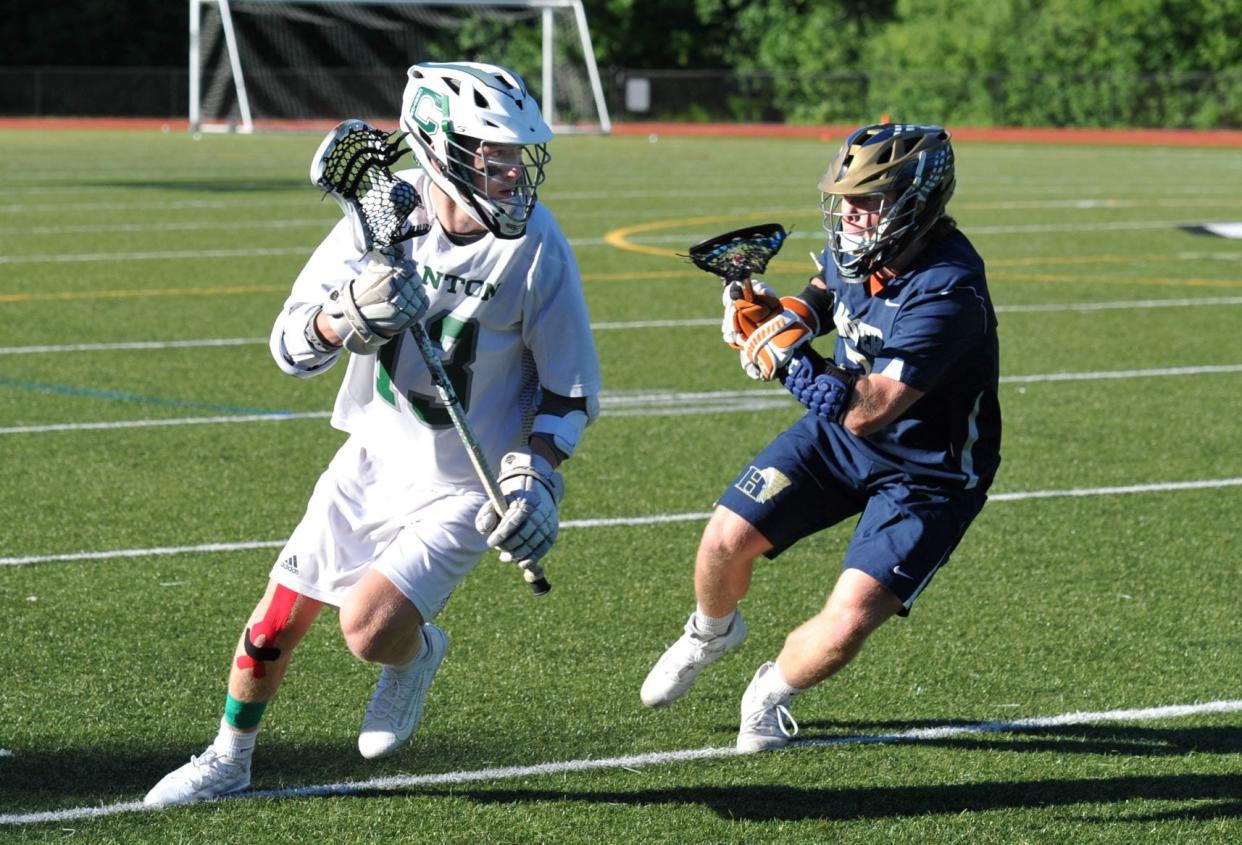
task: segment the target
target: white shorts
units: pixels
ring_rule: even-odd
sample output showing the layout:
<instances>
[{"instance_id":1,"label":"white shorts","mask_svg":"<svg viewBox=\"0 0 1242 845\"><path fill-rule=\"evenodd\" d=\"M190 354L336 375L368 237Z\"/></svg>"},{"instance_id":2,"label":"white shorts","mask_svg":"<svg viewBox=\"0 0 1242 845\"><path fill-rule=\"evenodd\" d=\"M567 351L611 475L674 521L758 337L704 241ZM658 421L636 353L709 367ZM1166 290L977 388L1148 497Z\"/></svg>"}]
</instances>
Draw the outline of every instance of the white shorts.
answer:
<instances>
[{"instance_id":1,"label":"white shorts","mask_svg":"<svg viewBox=\"0 0 1242 845\"><path fill-rule=\"evenodd\" d=\"M482 490L440 486L410 475L407 462L400 472L385 467L382 459L351 439L342 446L316 484L305 513L271 570L271 579L301 594L340 608L347 590L373 567L384 574L417 609L426 621L431 621L443 608L454 590L489 548L474 526L475 515L487 500Z\"/></svg>"}]
</instances>

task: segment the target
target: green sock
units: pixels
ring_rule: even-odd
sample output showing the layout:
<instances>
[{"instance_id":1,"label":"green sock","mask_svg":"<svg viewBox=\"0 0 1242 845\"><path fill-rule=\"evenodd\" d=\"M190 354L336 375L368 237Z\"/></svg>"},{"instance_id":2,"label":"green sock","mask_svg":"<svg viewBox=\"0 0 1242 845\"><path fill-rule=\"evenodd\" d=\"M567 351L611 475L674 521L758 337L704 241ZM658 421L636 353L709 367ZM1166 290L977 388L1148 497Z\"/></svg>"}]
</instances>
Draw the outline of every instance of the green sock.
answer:
<instances>
[{"instance_id":1,"label":"green sock","mask_svg":"<svg viewBox=\"0 0 1242 845\"><path fill-rule=\"evenodd\" d=\"M258 702L252 703L239 701L229 694L226 698L224 717L225 721L232 727L244 731L252 730L257 727L267 706L267 702Z\"/></svg>"}]
</instances>

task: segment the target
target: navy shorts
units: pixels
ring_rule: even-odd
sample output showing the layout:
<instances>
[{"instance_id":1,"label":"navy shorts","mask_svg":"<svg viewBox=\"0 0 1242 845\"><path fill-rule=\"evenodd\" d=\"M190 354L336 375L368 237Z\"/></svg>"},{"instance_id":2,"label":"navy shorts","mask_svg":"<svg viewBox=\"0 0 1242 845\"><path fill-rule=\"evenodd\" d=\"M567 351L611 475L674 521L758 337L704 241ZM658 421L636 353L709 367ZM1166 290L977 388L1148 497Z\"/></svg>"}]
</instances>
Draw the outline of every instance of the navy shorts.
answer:
<instances>
[{"instance_id":1,"label":"navy shorts","mask_svg":"<svg viewBox=\"0 0 1242 845\"><path fill-rule=\"evenodd\" d=\"M719 498L717 503L745 519L774 546L766 555L772 559L799 540L859 513L859 518L841 568L865 571L895 594L904 605L900 615L906 615L913 602L945 563L988 497L981 489L966 490L917 480L898 472L879 468L841 450L849 448L849 435L811 417L805 418L780 435L761 451Z\"/></svg>"}]
</instances>

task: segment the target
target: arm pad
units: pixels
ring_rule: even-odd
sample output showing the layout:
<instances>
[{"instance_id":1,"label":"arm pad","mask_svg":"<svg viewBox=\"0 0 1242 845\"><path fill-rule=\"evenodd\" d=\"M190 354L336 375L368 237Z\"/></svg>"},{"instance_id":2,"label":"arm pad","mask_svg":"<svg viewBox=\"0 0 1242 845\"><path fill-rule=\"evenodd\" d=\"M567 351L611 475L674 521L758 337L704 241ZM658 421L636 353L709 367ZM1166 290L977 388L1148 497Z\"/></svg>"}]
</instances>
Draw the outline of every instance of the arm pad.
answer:
<instances>
[{"instance_id":1,"label":"arm pad","mask_svg":"<svg viewBox=\"0 0 1242 845\"><path fill-rule=\"evenodd\" d=\"M831 361L819 359L818 355L799 355L788 368L783 384L808 410L825 419L839 423L846 412L858 376Z\"/></svg>"},{"instance_id":2,"label":"arm pad","mask_svg":"<svg viewBox=\"0 0 1242 845\"><path fill-rule=\"evenodd\" d=\"M824 334L834 325L833 318L836 302L836 298L833 293L812 283L809 283L798 297L816 316L818 320L818 327L817 336Z\"/></svg>"},{"instance_id":3,"label":"arm pad","mask_svg":"<svg viewBox=\"0 0 1242 845\"><path fill-rule=\"evenodd\" d=\"M563 397L549 392L544 389L544 398L536 412L531 429L531 435L538 435L553 447L562 460L572 457L584 431L599 415L600 408L598 396L578 398Z\"/></svg>"},{"instance_id":4,"label":"arm pad","mask_svg":"<svg viewBox=\"0 0 1242 845\"><path fill-rule=\"evenodd\" d=\"M330 368L340 356L342 349L328 349L316 333L312 340L313 323L320 310L319 304L301 303L289 307L280 314L274 324L269 340L269 348L275 362L283 372L301 378L313 376L323 372Z\"/></svg>"}]
</instances>

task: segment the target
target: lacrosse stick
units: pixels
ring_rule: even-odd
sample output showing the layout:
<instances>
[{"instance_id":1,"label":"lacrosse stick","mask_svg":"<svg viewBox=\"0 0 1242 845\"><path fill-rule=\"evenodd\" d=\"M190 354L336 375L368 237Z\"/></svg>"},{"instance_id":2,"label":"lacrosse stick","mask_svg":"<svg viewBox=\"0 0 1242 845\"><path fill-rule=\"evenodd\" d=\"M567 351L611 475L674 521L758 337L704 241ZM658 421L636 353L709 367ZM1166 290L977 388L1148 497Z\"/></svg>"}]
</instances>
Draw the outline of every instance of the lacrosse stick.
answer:
<instances>
[{"instance_id":1,"label":"lacrosse stick","mask_svg":"<svg viewBox=\"0 0 1242 845\"><path fill-rule=\"evenodd\" d=\"M737 283L749 283L750 276L764 273L768 263L780 249L788 234L779 223L767 223L735 230L699 242L690 247L688 257L697 267L717 276L727 285Z\"/></svg>"},{"instance_id":2,"label":"lacrosse stick","mask_svg":"<svg viewBox=\"0 0 1242 845\"><path fill-rule=\"evenodd\" d=\"M754 301L751 276L763 274L768 264L781 248L788 235L780 223L765 223L733 230L699 242L691 246L686 257L699 268L718 277L733 300L745 299ZM818 363L822 361L822 357L807 345L803 352ZM773 297L769 297L772 311L779 311L780 305Z\"/></svg>"},{"instance_id":3,"label":"lacrosse stick","mask_svg":"<svg viewBox=\"0 0 1242 845\"><path fill-rule=\"evenodd\" d=\"M431 225L412 226L408 218L423 202L412 185L395 177L389 169L406 151L398 147L403 134L390 135L359 120L346 120L331 131L321 144L312 162L310 176L312 183L336 200L351 223L355 245L363 254L374 250L391 257L398 257L398 243L427 233ZM460 401L424 326L416 322L410 328L440 399L447 411L493 508L502 516L507 510L505 498L467 422ZM536 562L523 569L523 576L535 595L544 595L552 588Z\"/></svg>"}]
</instances>

